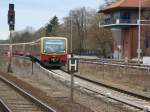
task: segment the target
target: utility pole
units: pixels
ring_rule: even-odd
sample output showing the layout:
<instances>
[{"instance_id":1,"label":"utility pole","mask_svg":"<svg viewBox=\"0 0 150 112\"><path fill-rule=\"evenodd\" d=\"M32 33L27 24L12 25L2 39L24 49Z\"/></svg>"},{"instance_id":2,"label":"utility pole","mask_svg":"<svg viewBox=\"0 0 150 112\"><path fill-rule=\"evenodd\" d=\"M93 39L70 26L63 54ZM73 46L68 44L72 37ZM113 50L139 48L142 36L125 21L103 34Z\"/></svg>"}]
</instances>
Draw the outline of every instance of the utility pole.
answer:
<instances>
[{"instance_id":1,"label":"utility pole","mask_svg":"<svg viewBox=\"0 0 150 112\"><path fill-rule=\"evenodd\" d=\"M81 10L81 28L82 32L81 43L81 49L84 50L84 29L85 31L84 26L84 14L85 10L84 6Z\"/></svg>"},{"instance_id":2,"label":"utility pole","mask_svg":"<svg viewBox=\"0 0 150 112\"><path fill-rule=\"evenodd\" d=\"M15 25L15 17L14 4L9 4L8 17L8 22L10 34L9 41L9 50L8 57L9 55L8 69L7 71L11 73L13 72L12 67L12 31L14 31Z\"/></svg>"},{"instance_id":3,"label":"utility pole","mask_svg":"<svg viewBox=\"0 0 150 112\"><path fill-rule=\"evenodd\" d=\"M86 44L87 34L87 15L85 7L84 9L84 48L86 49L87 48Z\"/></svg>"},{"instance_id":4,"label":"utility pole","mask_svg":"<svg viewBox=\"0 0 150 112\"><path fill-rule=\"evenodd\" d=\"M138 57L138 64L140 64L141 54L141 0L139 0L139 14L138 27L138 47L137 51Z\"/></svg>"},{"instance_id":5,"label":"utility pole","mask_svg":"<svg viewBox=\"0 0 150 112\"><path fill-rule=\"evenodd\" d=\"M70 45L71 43L70 47L71 49L70 50L72 54L73 50L72 40L73 34L73 22L72 11L70 15L71 24L70 35L71 35L70 40Z\"/></svg>"}]
</instances>

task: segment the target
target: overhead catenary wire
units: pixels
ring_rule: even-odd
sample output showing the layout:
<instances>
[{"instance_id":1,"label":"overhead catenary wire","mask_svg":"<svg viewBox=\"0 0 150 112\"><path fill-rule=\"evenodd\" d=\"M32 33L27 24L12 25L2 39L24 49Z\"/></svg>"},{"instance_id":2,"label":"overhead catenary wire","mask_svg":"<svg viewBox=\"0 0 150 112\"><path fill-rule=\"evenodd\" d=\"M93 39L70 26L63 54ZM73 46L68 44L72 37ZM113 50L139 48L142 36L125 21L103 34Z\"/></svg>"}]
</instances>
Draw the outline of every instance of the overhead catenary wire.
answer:
<instances>
[{"instance_id":1,"label":"overhead catenary wire","mask_svg":"<svg viewBox=\"0 0 150 112\"><path fill-rule=\"evenodd\" d=\"M31 42L21 43L16 43L8 44L10 43L4 44L0 44L0 46L9 46L9 45L13 46L26 45L35 45L41 40L39 39Z\"/></svg>"}]
</instances>

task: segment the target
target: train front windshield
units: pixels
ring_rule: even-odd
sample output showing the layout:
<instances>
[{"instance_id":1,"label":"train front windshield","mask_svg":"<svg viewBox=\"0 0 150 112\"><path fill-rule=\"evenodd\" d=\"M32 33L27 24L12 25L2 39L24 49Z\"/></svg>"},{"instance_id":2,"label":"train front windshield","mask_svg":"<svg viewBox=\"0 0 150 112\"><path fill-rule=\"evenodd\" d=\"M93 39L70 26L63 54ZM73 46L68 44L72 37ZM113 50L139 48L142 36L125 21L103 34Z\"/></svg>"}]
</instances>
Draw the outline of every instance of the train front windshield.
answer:
<instances>
[{"instance_id":1,"label":"train front windshield","mask_svg":"<svg viewBox=\"0 0 150 112\"><path fill-rule=\"evenodd\" d=\"M44 49L43 48L45 54L46 53L59 53L57 54L61 53L65 53L66 51L66 44L64 43L66 43L64 39L44 39L44 45L43 43L44 47L43 45Z\"/></svg>"}]
</instances>

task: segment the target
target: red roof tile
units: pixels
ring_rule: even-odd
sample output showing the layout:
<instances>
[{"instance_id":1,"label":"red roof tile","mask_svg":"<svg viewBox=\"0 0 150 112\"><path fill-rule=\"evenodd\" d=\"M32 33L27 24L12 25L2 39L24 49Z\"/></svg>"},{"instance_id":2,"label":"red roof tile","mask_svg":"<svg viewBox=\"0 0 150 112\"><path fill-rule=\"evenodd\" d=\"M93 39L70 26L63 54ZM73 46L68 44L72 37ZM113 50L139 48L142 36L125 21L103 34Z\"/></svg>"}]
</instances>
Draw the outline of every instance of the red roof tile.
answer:
<instances>
[{"instance_id":1,"label":"red roof tile","mask_svg":"<svg viewBox=\"0 0 150 112\"><path fill-rule=\"evenodd\" d=\"M116 8L138 8L139 4L139 0L120 0L120 1L113 3L110 5L105 7L101 12ZM141 0L142 7L150 7L150 0Z\"/></svg>"}]
</instances>

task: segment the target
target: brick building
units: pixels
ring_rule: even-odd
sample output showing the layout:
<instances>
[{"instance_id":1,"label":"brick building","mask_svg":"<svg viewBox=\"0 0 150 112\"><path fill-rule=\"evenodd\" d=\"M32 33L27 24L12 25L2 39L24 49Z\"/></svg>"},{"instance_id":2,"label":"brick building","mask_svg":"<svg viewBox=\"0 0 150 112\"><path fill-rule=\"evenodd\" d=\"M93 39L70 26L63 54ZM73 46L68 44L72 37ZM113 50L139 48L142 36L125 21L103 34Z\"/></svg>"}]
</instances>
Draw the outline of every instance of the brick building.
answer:
<instances>
[{"instance_id":1,"label":"brick building","mask_svg":"<svg viewBox=\"0 0 150 112\"><path fill-rule=\"evenodd\" d=\"M112 3L111 4L106 6L98 12L103 14L103 21L101 21L101 26L105 28L110 28L112 32L114 39L114 58L129 58L127 59L137 58L138 40L138 29L139 23L138 25L139 15L139 0L120 0L120 1ZM141 13L141 20L147 20L145 21L141 21L141 47L142 51L141 56L150 56L150 0L141 0L141 6L142 4Z\"/></svg>"}]
</instances>

